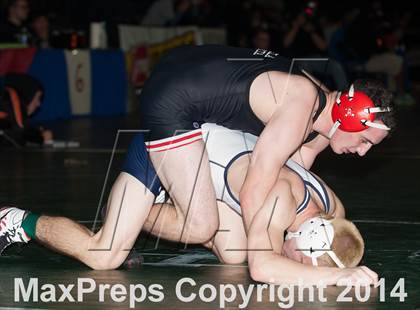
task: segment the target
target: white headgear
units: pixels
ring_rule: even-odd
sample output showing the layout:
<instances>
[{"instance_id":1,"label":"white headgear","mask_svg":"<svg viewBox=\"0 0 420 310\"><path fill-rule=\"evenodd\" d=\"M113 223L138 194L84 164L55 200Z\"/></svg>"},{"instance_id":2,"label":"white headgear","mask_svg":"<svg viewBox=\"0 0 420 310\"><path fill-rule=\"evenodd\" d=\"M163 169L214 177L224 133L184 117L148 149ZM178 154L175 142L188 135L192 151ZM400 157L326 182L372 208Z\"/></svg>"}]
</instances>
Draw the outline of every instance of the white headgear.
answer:
<instances>
[{"instance_id":1,"label":"white headgear","mask_svg":"<svg viewBox=\"0 0 420 310\"><path fill-rule=\"evenodd\" d=\"M327 253L339 268L345 268L344 265L331 248L334 237L334 228L330 221L318 216L308 220L301 224L297 232L288 232L286 236L286 241L296 237L297 250L301 251L304 255L311 257L313 266L318 266L317 259L325 253Z\"/></svg>"}]
</instances>

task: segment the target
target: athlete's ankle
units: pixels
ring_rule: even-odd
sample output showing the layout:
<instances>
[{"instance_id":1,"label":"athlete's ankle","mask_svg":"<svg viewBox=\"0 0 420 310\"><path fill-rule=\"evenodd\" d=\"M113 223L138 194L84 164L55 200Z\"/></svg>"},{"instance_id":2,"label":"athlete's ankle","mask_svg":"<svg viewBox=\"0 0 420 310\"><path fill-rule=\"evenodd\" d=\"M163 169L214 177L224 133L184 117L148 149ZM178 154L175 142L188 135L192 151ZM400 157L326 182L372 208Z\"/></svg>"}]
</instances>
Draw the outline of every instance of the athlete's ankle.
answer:
<instances>
[{"instance_id":1,"label":"athlete's ankle","mask_svg":"<svg viewBox=\"0 0 420 310\"><path fill-rule=\"evenodd\" d=\"M40 216L31 212L27 212L22 222L22 227L24 231L31 239L35 239L36 237L36 225L38 221Z\"/></svg>"}]
</instances>

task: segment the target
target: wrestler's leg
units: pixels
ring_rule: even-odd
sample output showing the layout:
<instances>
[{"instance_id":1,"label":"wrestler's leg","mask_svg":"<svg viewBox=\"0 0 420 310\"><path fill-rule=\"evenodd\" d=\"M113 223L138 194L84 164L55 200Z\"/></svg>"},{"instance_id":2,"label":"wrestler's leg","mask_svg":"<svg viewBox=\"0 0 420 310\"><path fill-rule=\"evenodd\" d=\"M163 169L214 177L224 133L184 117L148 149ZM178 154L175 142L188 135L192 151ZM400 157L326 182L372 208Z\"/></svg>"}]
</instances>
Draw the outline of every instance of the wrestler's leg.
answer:
<instances>
[{"instance_id":1,"label":"wrestler's leg","mask_svg":"<svg viewBox=\"0 0 420 310\"><path fill-rule=\"evenodd\" d=\"M242 219L240 215L234 211L223 202L217 201L219 216L219 228L214 237L203 245L214 252L222 262L229 264L238 264L244 262L246 259L247 253L246 249L247 241ZM163 238L162 230L166 225L164 221L163 221L156 225L156 214L163 218L177 216L182 217L182 214L178 215L175 206L169 202L165 204L165 208L162 208L162 204L154 204L142 229L154 235ZM173 233L179 233L181 229L177 229ZM169 214L165 214L165 212L169 212ZM155 213L155 217L151 215Z\"/></svg>"},{"instance_id":2,"label":"wrestler's leg","mask_svg":"<svg viewBox=\"0 0 420 310\"><path fill-rule=\"evenodd\" d=\"M247 257L247 239L242 219L240 215L234 211L226 204L218 200L219 220L220 226L213 240L203 245L213 251L218 257L221 262L228 264L239 264L245 262Z\"/></svg>"},{"instance_id":3,"label":"wrestler's leg","mask_svg":"<svg viewBox=\"0 0 420 310\"><path fill-rule=\"evenodd\" d=\"M150 210L149 215L146 219L143 226L143 230L151 233L151 234L160 238L177 242L181 242L180 237L182 235L185 221L185 217L181 209L173 204L172 201L162 203L155 203ZM193 238L189 241L192 243Z\"/></svg>"},{"instance_id":4,"label":"wrestler's leg","mask_svg":"<svg viewBox=\"0 0 420 310\"><path fill-rule=\"evenodd\" d=\"M161 152L150 152L150 158L164 187L166 188L176 208L170 205L163 204L160 212L166 216L157 216L156 209L152 210L151 217L156 219L155 225L164 227L163 228L161 237L167 239L174 241L188 243L203 243L211 239L214 235L219 225L215 191L211 179L208 155L203 141L200 140L185 146Z\"/></svg>"},{"instance_id":5,"label":"wrestler's leg","mask_svg":"<svg viewBox=\"0 0 420 310\"><path fill-rule=\"evenodd\" d=\"M154 195L138 180L129 174L122 172L117 179L112 188L108 202L108 210L105 222L102 228L95 234L90 231L85 227L72 220L62 217L41 216L36 225L36 240L48 247L79 260L94 269L114 269L120 266L128 254L134 243L148 214L154 199Z\"/></svg>"}]
</instances>

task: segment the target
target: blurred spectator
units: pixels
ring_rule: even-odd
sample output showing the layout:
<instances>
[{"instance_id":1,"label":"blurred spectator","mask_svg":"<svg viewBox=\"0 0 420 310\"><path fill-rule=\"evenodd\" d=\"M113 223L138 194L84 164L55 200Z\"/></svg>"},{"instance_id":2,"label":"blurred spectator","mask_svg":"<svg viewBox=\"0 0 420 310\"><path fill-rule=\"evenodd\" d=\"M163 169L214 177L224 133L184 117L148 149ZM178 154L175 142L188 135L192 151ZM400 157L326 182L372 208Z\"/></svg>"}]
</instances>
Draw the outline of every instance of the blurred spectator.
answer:
<instances>
[{"instance_id":1,"label":"blurred spectator","mask_svg":"<svg viewBox=\"0 0 420 310\"><path fill-rule=\"evenodd\" d=\"M284 35L283 42L284 48L290 52L288 53L294 57L305 57L309 55L315 55L324 54L327 48L327 44L324 38L321 30L314 16L310 16L303 12L298 14L294 19L288 32Z\"/></svg>"},{"instance_id":2,"label":"blurred spectator","mask_svg":"<svg viewBox=\"0 0 420 310\"><path fill-rule=\"evenodd\" d=\"M279 45L279 40L272 40L274 34L280 32L280 25L283 26L282 10L281 1L276 2L275 6L268 3L263 4L248 0L242 1L231 1L227 2L225 9L225 15L227 22L227 44L240 47L247 47L268 46L278 52L281 48Z\"/></svg>"},{"instance_id":3,"label":"blurred spectator","mask_svg":"<svg viewBox=\"0 0 420 310\"><path fill-rule=\"evenodd\" d=\"M381 1L375 0L376 1L367 2L358 12L357 16L346 28L346 40L348 48L348 54L349 58L354 64L367 62L366 61L370 58L377 48L377 38L380 31L379 29L386 19L385 13Z\"/></svg>"},{"instance_id":4,"label":"blurred spectator","mask_svg":"<svg viewBox=\"0 0 420 310\"><path fill-rule=\"evenodd\" d=\"M157 0L150 6L143 19L141 24L148 26L164 26L171 21L175 19L176 14L175 9L175 0Z\"/></svg>"},{"instance_id":5,"label":"blurred spectator","mask_svg":"<svg viewBox=\"0 0 420 310\"><path fill-rule=\"evenodd\" d=\"M205 0L159 0L153 3L142 20L142 24L148 26L164 26L187 25L210 25L215 24L214 19L212 22L213 9L212 2Z\"/></svg>"},{"instance_id":6,"label":"blurred spectator","mask_svg":"<svg viewBox=\"0 0 420 310\"><path fill-rule=\"evenodd\" d=\"M4 130L17 144L24 145L29 142L41 145L50 143L53 139L53 135L50 130L46 130L41 127L34 127L29 124L29 119L37 110L40 106L44 90L40 82L31 76L24 74L10 74L5 77L4 88L1 95L0 102L0 129Z\"/></svg>"},{"instance_id":7,"label":"blurred spectator","mask_svg":"<svg viewBox=\"0 0 420 310\"><path fill-rule=\"evenodd\" d=\"M191 0L192 4L185 20L184 24L196 25L206 27L217 27L223 25L221 18L221 6L217 5L216 1L208 0Z\"/></svg>"},{"instance_id":8,"label":"blurred spectator","mask_svg":"<svg viewBox=\"0 0 420 310\"><path fill-rule=\"evenodd\" d=\"M34 45L39 48L49 48L51 47L50 38L50 26L48 17L45 15L41 14L33 17L32 22L33 41L33 45Z\"/></svg>"},{"instance_id":9,"label":"blurred spectator","mask_svg":"<svg viewBox=\"0 0 420 310\"><path fill-rule=\"evenodd\" d=\"M28 19L29 11L29 4L27 0L9 0L6 6L6 17L4 21L0 24L0 43L16 43L29 44L31 40L29 31L24 22Z\"/></svg>"},{"instance_id":10,"label":"blurred spectator","mask_svg":"<svg viewBox=\"0 0 420 310\"><path fill-rule=\"evenodd\" d=\"M227 41L228 45L243 47L249 47L250 32L250 23L251 9L252 5L250 0L231 0L226 2L226 8L225 6L227 25L226 24L227 37Z\"/></svg>"},{"instance_id":11,"label":"blurred spectator","mask_svg":"<svg viewBox=\"0 0 420 310\"><path fill-rule=\"evenodd\" d=\"M248 48L249 48L250 44L249 43L249 38L247 34L248 33L242 32L238 34L237 33L236 40L231 44L239 47Z\"/></svg>"},{"instance_id":12,"label":"blurred spectator","mask_svg":"<svg viewBox=\"0 0 420 310\"><path fill-rule=\"evenodd\" d=\"M396 51L398 40L395 32L390 25L386 25L383 33L377 39L378 49L369 59L366 63L365 66L366 71L372 73L381 73L386 75L388 87L391 91L395 92L402 87L401 82L402 80L403 58L395 53Z\"/></svg>"},{"instance_id":13,"label":"blurred spectator","mask_svg":"<svg viewBox=\"0 0 420 310\"><path fill-rule=\"evenodd\" d=\"M323 17L323 26L324 36L326 40L327 44L327 51L329 56L344 65L348 63L350 59L349 54L350 54L348 45L346 41L347 37L347 30L348 28L358 16L360 13L360 9L347 8L343 14L337 14L337 13L342 5L342 3L340 3L328 8L332 10Z\"/></svg>"},{"instance_id":14,"label":"blurred spectator","mask_svg":"<svg viewBox=\"0 0 420 310\"><path fill-rule=\"evenodd\" d=\"M385 74L388 88L396 94L395 100L398 105L413 105L415 101L410 94L406 93L404 82L407 75L405 71L407 67L404 64L404 52L399 48L399 44L404 32L403 26L396 27L385 21L381 26L381 29L376 41L377 45L377 50L369 59L366 63L365 66L366 71L370 73Z\"/></svg>"},{"instance_id":15,"label":"blurred spectator","mask_svg":"<svg viewBox=\"0 0 420 310\"><path fill-rule=\"evenodd\" d=\"M335 89L341 90L348 87L348 83L347 76L343 67L340 63L333 59L327 59L327 42L324 37L322 28L321 28L318 15L318 4L314 1L308 1L297 13L293 19L290 27L283 37L283 46L288 56L295 58L303 58L298 62L302 67L310 73L314 74L328 85L328 79L331 79ZM322 58L326 60L317 59Z\"/></svg>"},{"instance_id":16,"label":"blurred spectator","mask_svg":"<svg viewBox=\"0 0 420 310\"><path fill-rule=\"evenodd\" d=\"M262 9L256 7L252 9L252 12L250 18L250 25L251 29L264 28L268 28L268 24L266 20Z\"/></svg>"},{"instance_id":17,"label":"blurred spectator","mask_svg":"<svg viewBox=\"0 0 420 310\"><path fill-rule=\"evenodd\" d=\"M271 48L271 36L269 32L264 29L260 28L255 31L254 32L252 39L253 48L258 48L268 50Z\"/></svg>"}]
</instances>

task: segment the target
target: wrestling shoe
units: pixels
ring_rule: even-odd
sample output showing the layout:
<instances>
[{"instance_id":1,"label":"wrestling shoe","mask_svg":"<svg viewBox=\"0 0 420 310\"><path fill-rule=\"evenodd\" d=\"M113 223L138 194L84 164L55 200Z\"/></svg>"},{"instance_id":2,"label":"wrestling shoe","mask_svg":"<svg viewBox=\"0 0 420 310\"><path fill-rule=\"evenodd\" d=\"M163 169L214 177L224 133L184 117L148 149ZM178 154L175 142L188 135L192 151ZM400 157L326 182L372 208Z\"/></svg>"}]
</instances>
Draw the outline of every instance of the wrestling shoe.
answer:
<instances>
[{"instance_id":1,"label":"wrestling shoe","mask_svg":"<svg viewBox=\"0 0 420 310\"><path fill-rule=\"evenodd\" d=\"M13 207L5 207L0 209L0 255L10 244L20 242L26 243L32 239L25 233L25 232L21 226L26 214L26 211Z\"/></svg>"}]
</instances>

